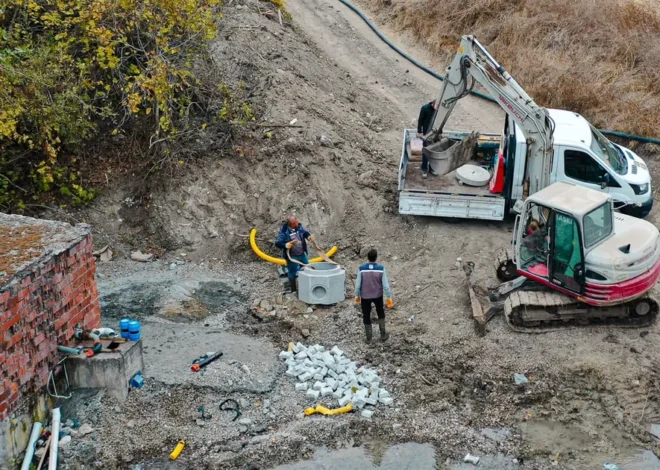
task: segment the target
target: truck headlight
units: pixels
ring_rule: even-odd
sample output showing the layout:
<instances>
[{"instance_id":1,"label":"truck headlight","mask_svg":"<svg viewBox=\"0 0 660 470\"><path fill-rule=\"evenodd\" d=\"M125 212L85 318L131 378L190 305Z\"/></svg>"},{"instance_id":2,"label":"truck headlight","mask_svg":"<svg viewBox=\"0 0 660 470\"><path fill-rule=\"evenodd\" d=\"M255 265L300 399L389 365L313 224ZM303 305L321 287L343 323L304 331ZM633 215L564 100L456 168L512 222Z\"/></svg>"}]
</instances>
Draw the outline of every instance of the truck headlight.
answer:
<instances>
[{"instance_id":1,"label":"truck headlight","mask_svg":"<svg viewBox=\"0 0 660 470\"><path fill-rule=\"evenodd\" d=\"M640 195L645 194L647 191L648 193L649 185L650 184L647 183L639 185L635 184L630 184L633 190L636 195Z\"/></svg>"}]
</instances>

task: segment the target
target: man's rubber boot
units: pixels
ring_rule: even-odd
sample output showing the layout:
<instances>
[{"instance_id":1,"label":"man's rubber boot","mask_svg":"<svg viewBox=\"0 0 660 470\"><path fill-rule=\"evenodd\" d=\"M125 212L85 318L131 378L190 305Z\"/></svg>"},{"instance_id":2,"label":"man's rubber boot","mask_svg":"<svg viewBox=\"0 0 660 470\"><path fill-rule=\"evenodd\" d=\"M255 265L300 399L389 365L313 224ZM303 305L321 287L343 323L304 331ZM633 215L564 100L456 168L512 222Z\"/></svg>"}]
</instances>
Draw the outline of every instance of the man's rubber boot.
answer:
<instances>
[{"instance_id":1,"label":"man's rubber boot","mask_svg":"<svg viewBox=\"0 0 660 470\"><path fill-rule=\"evenodd\" d=\"M290 279L289 284L290 282L290 287L291 293L293 293L297 292L297 285L295 277L294 279Z\"/></svg>"},{"instance_id":2,"label":"man's rubber boot","mask_svg":"<svg viewBox=\"0 0 660 470\"><path fill-rule=\"evenodd\" d=\"M385 318L377 320L379 321L380 337L381 341L385 341L389 338L389 334L386 331L385 322Z\"/></svg>"},{"instance_id":3,"label":"man's rubber boot","mask_svg":"<svg viewBox=\"0 0 660 470\"><path fill-rule=\"evenodd\" d=\"M367 344L371 343L372 339L372 326L371 324L367 325L365 323L365 329L366 337L365 341Z\"/></svg>"}]
</instances>

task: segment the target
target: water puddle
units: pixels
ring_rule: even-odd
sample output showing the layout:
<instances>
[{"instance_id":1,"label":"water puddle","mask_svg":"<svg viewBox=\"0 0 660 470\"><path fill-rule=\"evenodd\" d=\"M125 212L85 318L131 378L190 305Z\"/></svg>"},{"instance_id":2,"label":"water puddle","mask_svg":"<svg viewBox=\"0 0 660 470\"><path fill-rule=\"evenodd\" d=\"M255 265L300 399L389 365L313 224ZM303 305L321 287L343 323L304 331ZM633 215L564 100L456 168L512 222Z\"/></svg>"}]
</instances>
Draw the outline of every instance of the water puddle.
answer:
<instances>
[{"instance_id":1,"label":"water puddle","mask_svg":"<svg viewBox=\"0 0 660 470\"><path fill-rule=\"evenodd\" d=\"M393 446L384 451L382 456L372 456L364 447L356 447L331 451L324 447L318 449L310 460L301 461L296 463L278 466L273 470L360 470L367 469L390 470L437 470L434 446L427 444L406 443Z\"/></svg>"}]
</instances>

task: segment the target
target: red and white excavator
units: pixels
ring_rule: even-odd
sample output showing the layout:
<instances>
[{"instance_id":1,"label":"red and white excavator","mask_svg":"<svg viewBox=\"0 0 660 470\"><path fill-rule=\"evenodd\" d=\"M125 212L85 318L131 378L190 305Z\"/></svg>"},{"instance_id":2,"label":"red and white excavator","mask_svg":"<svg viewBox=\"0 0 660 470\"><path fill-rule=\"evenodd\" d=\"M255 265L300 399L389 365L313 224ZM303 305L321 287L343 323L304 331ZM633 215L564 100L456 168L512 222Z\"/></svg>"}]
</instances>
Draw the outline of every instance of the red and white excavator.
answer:
<instances>
[{"instance_id":1,"label":"red and white excavator","mask_svg":"<svg viewBox=\"0 0 660 470\"><path fill-rule=\"evenodd\" d=\"M491 313L503 308L508 324L515 328L542 327L571 323L586 324L595 321L641 326L651 324L658 314L658 302L649 294L660 276L660 233L654 225L646 221L614 211L612 197L604 193L559 181L526 198L520 215L516 217L511 259L497 260L497 276L505 282L490 292L489 299L494 304ZM488 315L480 317L478 307L474 317L484 324Z\"/></svg>"}]
</instances>

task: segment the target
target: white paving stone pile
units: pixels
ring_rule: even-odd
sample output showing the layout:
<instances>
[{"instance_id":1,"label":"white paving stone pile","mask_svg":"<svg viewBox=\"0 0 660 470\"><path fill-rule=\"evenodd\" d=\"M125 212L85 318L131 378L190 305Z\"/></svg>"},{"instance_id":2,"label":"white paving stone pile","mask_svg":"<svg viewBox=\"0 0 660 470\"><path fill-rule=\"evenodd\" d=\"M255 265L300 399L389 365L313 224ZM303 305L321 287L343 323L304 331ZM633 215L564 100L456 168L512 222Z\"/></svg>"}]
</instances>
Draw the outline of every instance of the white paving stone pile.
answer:
<instances>
[{"instance_id":1,"label":"white paving stone pile","mask_svg":"<svg viewBox=\"0 0 660 470\"><path fill-rule=\"evenodd\" d=\"M381 379L376 370L366 367L360 367L343 353L336 345L328 352L323 345L316 344L308 347L298 342L292 347L292 351L282 351L279 356L288 366L286 374L299 380L294 389L302 392L315 401L321 401L328 404L336 400L340 408L352 402L353 409L363 409L366 405L375 406L379 404L391 406L393 401L388 391L380 387ZM374 412L365 409L361 415L370 418Z\"/></svg>"}]
</instances>

